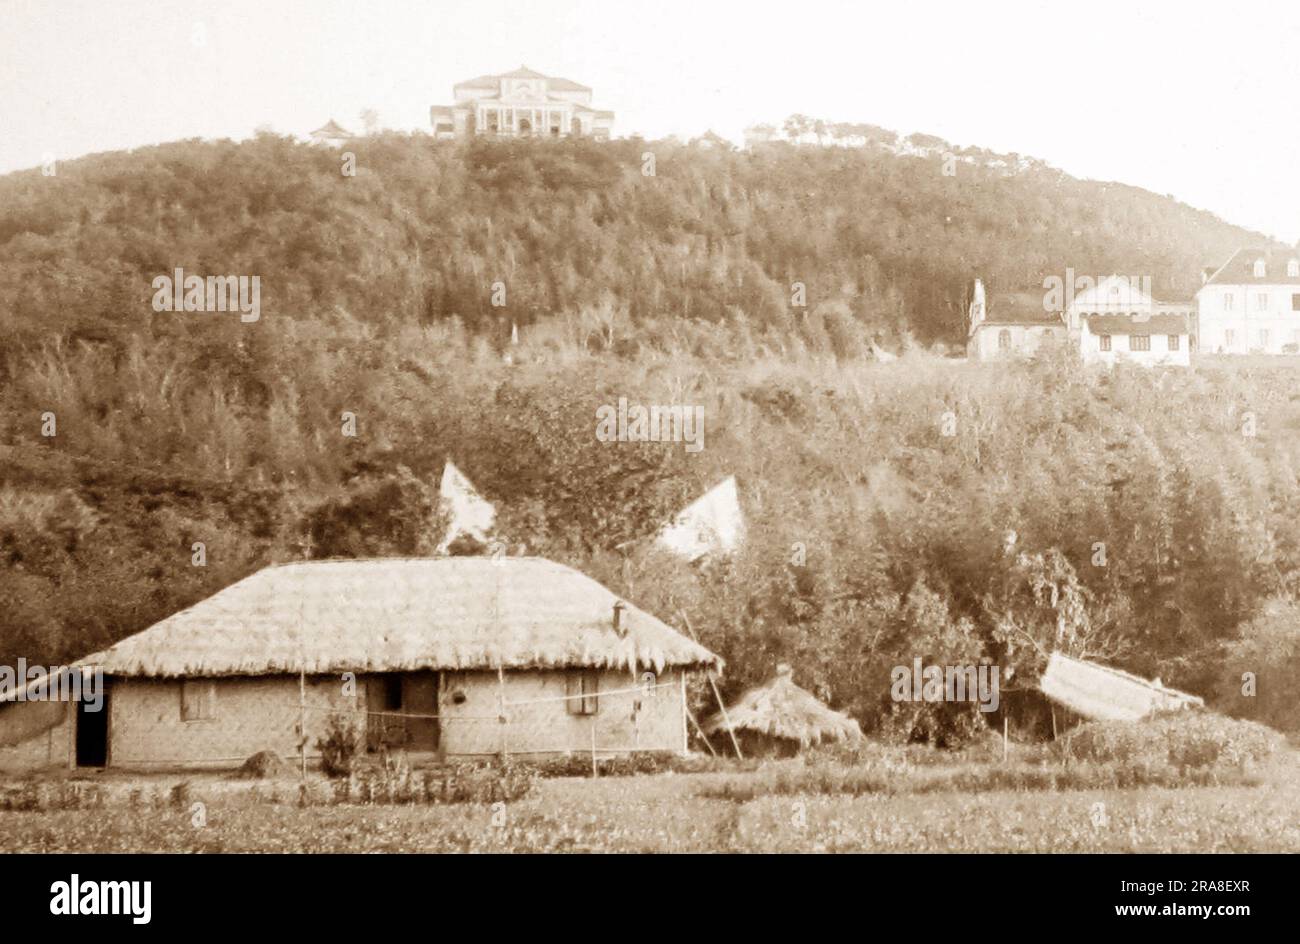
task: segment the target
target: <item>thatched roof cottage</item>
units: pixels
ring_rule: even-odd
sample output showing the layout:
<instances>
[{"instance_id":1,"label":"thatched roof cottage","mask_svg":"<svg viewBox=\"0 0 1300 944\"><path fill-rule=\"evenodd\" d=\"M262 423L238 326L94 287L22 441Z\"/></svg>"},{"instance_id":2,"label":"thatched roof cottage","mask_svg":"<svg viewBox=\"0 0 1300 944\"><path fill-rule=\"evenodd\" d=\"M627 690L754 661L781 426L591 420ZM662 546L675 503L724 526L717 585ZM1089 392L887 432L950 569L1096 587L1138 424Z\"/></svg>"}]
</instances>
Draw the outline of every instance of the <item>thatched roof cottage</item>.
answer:
<instances>
[{"instance_id":1,"label":"thatched roof cottage","mask_svg":"<svg viewBox=\"0 0 1300 944\"><path fill-rule=\"evenodd\" d=\"M685 677L692 670L721 669L721 659L576 570L539 558L465 558L333 560L270 566L76 664L81 670L103 669L107 693L103 711L89 712L80 704L51 715L48 702L0 705L0 769L64 765L135 767L235 766L262 749L297 758L304 725L309 759L331 715L341 715L365 731L367 742L451 759L501 753L532 755L572 752L686 751ZM46 719L36 732L28 721L39 704Z\"/></svg>"},{"instance_id":2,"label":"thatched roof cottage","mask_svg":"<svg viewBox=\"0 0 1300 944\"><path fill-rule=\"evenodd\" d=\"M863 736L857 721L826 706L814 696L794 683L790 666L784 663L777 666L775 677L762 684L749 688L725 711L713 715L702 724L706 735L731 729L746 756L791 756L812 745L841 741L855 741Z\"/></svg>"}]
</instances>

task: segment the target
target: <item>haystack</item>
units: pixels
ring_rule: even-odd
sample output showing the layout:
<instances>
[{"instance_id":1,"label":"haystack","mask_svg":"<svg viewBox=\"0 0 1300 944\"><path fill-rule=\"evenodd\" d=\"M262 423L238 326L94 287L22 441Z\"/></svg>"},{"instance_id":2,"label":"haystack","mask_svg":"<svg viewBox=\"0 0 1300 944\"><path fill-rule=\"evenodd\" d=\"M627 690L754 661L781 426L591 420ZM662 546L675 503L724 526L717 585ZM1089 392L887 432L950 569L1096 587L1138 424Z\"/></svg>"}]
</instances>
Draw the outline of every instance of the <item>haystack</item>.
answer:
<instances>
[{"instance_id":1,"label":"haystack","mask_svg":"<svg viewBox=\"0 0 1300 944\"><path fill-rule=\"evenodd\" d=\"M812 745L841 741L855 741L863 736L858 723L847 715L830 709L814 696L794 683L790 666L782 663L771 680L747 690L724 712L719 712L705 721L703 728L708 735L731 728L746 754L756 756L770 755L789 756Z\"/></svg>"},{"instance_id":2,"label":"haystack","mask_svg":"<svg viewBox=\"0 0 1300 944\"><path fill-rule=\"evenodd\" d=\"M273 751L267 750L262 750L251 756L246 760L236 773L237 777L244 779L271 779L285 777L291 773L291 769L281 757Z\"/></svg>"}]
</instances>

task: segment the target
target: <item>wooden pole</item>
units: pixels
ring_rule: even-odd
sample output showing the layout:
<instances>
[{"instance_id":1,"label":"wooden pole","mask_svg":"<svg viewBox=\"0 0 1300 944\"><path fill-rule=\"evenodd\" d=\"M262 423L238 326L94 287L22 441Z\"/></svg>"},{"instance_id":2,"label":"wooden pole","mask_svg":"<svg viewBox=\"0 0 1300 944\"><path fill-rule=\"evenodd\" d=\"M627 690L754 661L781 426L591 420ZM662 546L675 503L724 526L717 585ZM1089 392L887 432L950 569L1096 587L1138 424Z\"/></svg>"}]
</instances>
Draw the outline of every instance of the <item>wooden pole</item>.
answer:
<instances>
[{"instance_id":1,"label":"wooden pole","mask_svg":"<svg viewBox=\"0 0 1300 944\"><path fill-rule=\"evenodd\" d=\"M501 745L500 749L503 764L508 761L508 741L507 737L508 725L505 704L505 687L503 666L498 666L499 694L498 698L499 706L499 721L501 728Z\"/></svg>"},{"instance_id":2,"label":"wooden pole","mask_svg":"<svg viewBox=\"0 0 1300 944\"><path fill-rule=\"evenodd\" d=\"M591 715L591 723L590 727L591 737L591 751L592 773L593 778L598 777L598 770L596 748L596 724L595 717Z\"/></svg>"},{"instance_id":3,"label":"wooden pole","mask_svg":"<svg viewBox=\"0 0 1300 944\"><path fill-rule=\"evenodd\" d=\"M305 781L306 775L306 751L307 739L306 716L305 673L305 665L300 671L300 744L301 776Z\"/></svg>"},{"instance_id":4,"label":"wooden pole","mask_svg":"<svg viewBox=\"0 0 1300 944\"><path fill-rule=\"evenodd\" d=\"M1009 747L1009 720L1008 715L1004 713L1004 745L1003 762L1006 763L1008 759Z\"/></svg>"},{"instance_id":5,"label":"wooden pole","mask_svg":"<svg viewBox=\"0 0 1300 944\"><path fill-rule=\"evenodd\" d=\"M682 756L686 756L689 752L689 731L687 721L687 717L689 713L686 700L685 669L679 671L679 681L680 701L682 712L682 735L681 750Z\"/></svg>"},{"instance_id":6,"label":"wooden pole","mask_svg":"<svg viewBox=\"0 0 1300 944\"><path fill-rule=\"evenodd\" d=\"M684 710L686 716L695 727L701 738L703 740L711 755L717 756L716 750L712 747L711 743L699 723L688 708Z\"/></svg>"},{"instance_id":7,"label":"wooden pole","mask_svg":"<svg viewBox=\"0 0 1300 944\"><path fill-rule=\"evenodd\" d=\"M705 671L718 704L733 745L737 758L743 760L743 755L735 733L731 726L729 717L719 689L711 672ZM697 645L699 641L686 613L682 612L682 618Z\"/></svg>"}]
</instances>

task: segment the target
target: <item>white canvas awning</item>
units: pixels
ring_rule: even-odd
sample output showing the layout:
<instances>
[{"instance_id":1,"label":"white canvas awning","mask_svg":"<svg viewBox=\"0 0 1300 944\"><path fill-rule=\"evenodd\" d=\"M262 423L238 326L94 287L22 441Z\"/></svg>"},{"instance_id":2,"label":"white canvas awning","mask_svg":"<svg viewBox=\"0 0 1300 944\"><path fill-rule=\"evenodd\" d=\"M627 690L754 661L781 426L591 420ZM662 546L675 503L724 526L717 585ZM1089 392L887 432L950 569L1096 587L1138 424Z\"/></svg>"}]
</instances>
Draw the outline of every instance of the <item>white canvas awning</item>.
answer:
<instances>
[{"instance_id":1,"label":"white canvas awning","mask_svg":"<svg viewBox=\"0 0 1300 944\"><path fill-rule=\"evenodd\" d=\"M1138 720L1155 712L1204 705L1202 698L1164 687L1157 681L1153 682L1116 669L1052 653L1038 686L1049 698L1090 720Z\"/></svg>"},{"instance_id":2,"label":"white canvas awning","mask_svg":"<svg viewBox=\"0 0 1300 944\"><path fill-rule=\"evenodd\" d=\"M495 507L478 493L470 482L451 462L447 460L441 480L439 495L440 509L449 519L446 533L436 549L439 554L445 553L450 545L459 537L464 535L486 543L495 519Z\"/></svg>"},{"instance_id":3,"label":"white canvas awning","mask_svg":"<svg viewBox=\"0 0 1300 944\"><path fill-rule=\"evenodd\" d=\"M744 540L744 522L738 498L736 479L731 475L688 506L657 536L657 543L690 562L711 554L725 554L736 550Z\"/></svg>"}]
</instances>

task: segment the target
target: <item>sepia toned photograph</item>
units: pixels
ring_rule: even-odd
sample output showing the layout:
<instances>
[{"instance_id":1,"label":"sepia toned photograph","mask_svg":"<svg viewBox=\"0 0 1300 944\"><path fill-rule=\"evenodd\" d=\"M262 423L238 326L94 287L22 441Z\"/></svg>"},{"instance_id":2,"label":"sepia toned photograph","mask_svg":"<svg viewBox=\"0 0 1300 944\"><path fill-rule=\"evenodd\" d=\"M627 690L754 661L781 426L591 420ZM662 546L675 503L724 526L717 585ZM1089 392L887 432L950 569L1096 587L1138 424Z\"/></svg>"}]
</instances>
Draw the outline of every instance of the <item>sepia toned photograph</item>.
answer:
<instances>
[{"instance_id":1,"label":"sepia toned photograph","mask_svg":"<svg viewBox=\"0 0 1300 944\"><path fill-rule=\"evenodd\" d=\"M1165 856L1300 852L1300 117L1300 8L1291 3L834 2L759 4L553 0L0 0L0 852L29 854L56 878L32 911L147 925L162 893L77 864L79 855L165 853L902 853L940 853ZM1108 872L1084 897L1097 913L1249 918L1251 891L1234 857L1193 869L1099 856Z\"/></svg>"}]
</instances>

